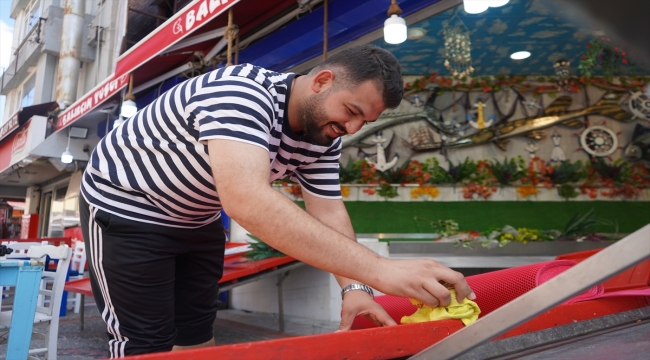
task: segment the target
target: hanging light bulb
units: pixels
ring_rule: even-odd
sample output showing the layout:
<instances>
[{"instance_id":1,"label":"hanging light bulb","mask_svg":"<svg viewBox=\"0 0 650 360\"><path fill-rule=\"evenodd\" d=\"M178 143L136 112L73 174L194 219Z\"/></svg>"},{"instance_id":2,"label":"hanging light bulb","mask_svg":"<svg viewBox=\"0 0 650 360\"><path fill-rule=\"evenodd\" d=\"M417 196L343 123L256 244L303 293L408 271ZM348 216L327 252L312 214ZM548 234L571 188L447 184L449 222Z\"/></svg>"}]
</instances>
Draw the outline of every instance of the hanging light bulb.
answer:
<instances>
[{"instance_id":1,"label":"hanging light bulb","mask_svg":"<svg viewBox=\"0 0 650 360\"><path fill-rule=\"evenodd\" d=\"M387 43L392 44L399 44L403 42L407 39L407 28L405 20L399 16L403 12L396 3L396 0L392 0L391 5L388 11L389 18L385 20L384 27L384 38Z\"/></svg>"},{"instance_id":2,"label":"hanging light bulb","mask_svg":"<svg viewBox=\"0 0 650 360\"><path fill-rule=\"evenodd\" d=\"M67 164L72 163L73 159L74 159L68 148L66 148L66 150L62 153L61 158L61 162Z\"/></svg>"},{"instance_id":3,"label":"hanging light bulb","mask_svg":"<svg viewBox=\"0 0 650 360\"><path fill-rule=\"evenodd\" d=\"M122 103L120 115L127 119L131 117L136 114L138 110L135 102L135 98L132 93L133 83L133 73L130 76L129 88L127 94L125 95L123 103Z\"/></svg>"},{"instance_id":4,"label":"hanging light bulb","mask_svg":"<svg viewBox=\"0 0 650 360\"><path fill-rule=\"evenodd\" d=\"M405 20L397 15L392 15L391 17L385 20L384 27L384 38L387 43L392 44L399 44L403 42L407 39L407 27L405 23Z\"/></svg>"},{"instance_id":5,"label":"hanging light bulb","mask_svg":"<svg viewBox=\"0 0 650 360\"><path fill-rule=\"evenodd\" d=\"M476 14L481 13L487 10L490 5L489 6L490 1L482 0L463 0L465 13L466 12L470 14Z\"/></svg>"},{"instance_id":6,"label":"hanging light bulb","mask_svg":"<svg viewBox=\"0 0 650 360\"><path fill-rule=\"evenodd\" d=\"M121 116L117 118L119 119L114 120L113 125L113 129L117 128L118 126L125 122L125 119Z\"/></svg>"},{"instance_id":7,"label":"hanging light bulb","mask_svg":"<svg viewBox=\"0 0 650 360\"><path fill-rule=\"evenodd\" d=\"M62 163L67 164L72 163L73 159L74 159L73 156L69 150L70 142L70 130L68 127L68 143L66 149L62 154L60 159Z\"/></svg>"}]
</instances>

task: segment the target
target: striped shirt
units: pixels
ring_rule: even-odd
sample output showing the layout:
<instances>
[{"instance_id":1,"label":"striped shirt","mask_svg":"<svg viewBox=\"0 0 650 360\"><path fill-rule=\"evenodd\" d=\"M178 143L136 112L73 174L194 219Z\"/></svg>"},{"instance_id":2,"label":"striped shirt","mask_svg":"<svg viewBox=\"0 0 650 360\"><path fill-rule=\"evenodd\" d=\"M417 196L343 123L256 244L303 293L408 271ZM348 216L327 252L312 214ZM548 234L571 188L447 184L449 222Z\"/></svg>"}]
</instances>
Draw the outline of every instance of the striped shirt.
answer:
<instances>
[{"instance_id":1,"label":"striped shirt","mask_svg":"<svg viewBox=\"0 0 650 360\"><path fill-rule=\"evenodd\" d=\"M271 167L269 182L289 176L301 185L302 190L319 197L337 199L341 197L338 171L341 148L340 138L333 141L329 147L311 144L302 136L292 132L287 117L287 106L294 74L281 74L248 64L243 64L213 71L178 84L112 131L99 142L92 155L83 177L81 191L88 203L116 215L138 221L176 227L196 228L216 220L222 208L212 174L207 148L207 139L225 139L239 141L268 150Z\"/></svg>"}]
</instances>

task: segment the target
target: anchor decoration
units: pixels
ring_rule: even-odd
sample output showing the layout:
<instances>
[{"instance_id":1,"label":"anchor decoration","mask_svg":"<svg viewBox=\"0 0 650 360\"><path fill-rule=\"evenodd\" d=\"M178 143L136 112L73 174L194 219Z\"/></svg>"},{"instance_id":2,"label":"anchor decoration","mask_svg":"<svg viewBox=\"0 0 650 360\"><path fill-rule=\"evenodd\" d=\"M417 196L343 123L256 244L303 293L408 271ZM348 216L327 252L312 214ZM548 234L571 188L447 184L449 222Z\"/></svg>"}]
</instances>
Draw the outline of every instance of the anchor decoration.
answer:
<instances>
[{"instance_id":1,"label":"anchor decoration","mask_svg":"<svg viewBox=\"0 0 650 360\"><path fill-rule=\"evenodd\" d=\"M561 162L566 161L566 156L563 150L560 146L561 140L561 136L556 130L551 137L551 139L554 145L554 147L551 154L551 158L550 161L553 162Z\"/></svg>"},{"instance_id":2,"label":"anchor decoration","mask_svg":"<svg viewBox=\"0 0 650 360\"><path fill-rule=\"evenodd\" d=\"M370 140L376 144L377 150L377 158L375 163L370 159L366 157L366 161L372 165L374 165L377 170L381 171L385 171L393 167L397 162L399 157L396 153L393 158L390 162L386 163L385 151L382 144L388 140L381 135L383 135L381 131L376 133L375 139Z\"/></svg>"},{"instance_id":3,"label":"anchor decoration","mask_svg":"<svg viewBox=\"0 0 650 360\"><path fill-rule=\"evenodd\" d=\"M479 97L473 107L475 108L476 115L476 119L473 118L472 114L468 113L467 118L468 122L476 129L481 130L487 127L490 127L494 121L494 114L489 115L488 119L486 121L484 113L484 109L487 105Z\"/></svg>"}]
</instances>

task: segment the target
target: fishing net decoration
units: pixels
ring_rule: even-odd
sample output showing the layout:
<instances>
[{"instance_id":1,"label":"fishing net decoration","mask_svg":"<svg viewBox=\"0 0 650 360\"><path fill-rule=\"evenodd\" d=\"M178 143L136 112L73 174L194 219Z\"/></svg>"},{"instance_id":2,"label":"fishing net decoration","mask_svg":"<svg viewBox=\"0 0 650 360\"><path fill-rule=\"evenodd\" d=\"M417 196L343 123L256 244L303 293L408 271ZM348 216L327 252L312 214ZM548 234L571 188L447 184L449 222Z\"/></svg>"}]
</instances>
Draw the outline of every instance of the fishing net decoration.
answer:
<instances>
[{"instance_id":1,"label":"fishing net decoration","mask_svg":"<svg viewBox=\"0 0 650 360\"><path fill-rule=\"evenodd\" d=\"M445 49L445 58L444 65L451 73L454 78L461 79L471 74L474 70L471 59L471 49L470 32L463 22L455 14L450 19L443 27L443 34ZM450 24L455 19L460 22L460 26L454 26Z\"/></svg>"}]
</instances>

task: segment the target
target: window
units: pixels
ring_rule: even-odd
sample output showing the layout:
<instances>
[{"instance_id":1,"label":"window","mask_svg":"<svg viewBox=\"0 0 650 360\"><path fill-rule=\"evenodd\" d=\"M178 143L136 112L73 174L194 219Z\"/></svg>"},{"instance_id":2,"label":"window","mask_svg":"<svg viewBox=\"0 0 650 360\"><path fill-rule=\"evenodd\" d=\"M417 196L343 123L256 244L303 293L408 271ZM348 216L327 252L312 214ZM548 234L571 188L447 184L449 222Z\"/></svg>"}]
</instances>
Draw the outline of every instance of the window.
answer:
<instances>
[{"instance_id":1,"label":"window","mask_svg":"<svg viewBox=\"0 0 650 360\"><path fill-rule=\"evenodd\" d=\"M67 186L60 188L54 190L51 201L51 206L49 216L49 237L63 237L64 233L65 221L64 217L65 211L65 197L67 190Z\"/></svg>"},{"instance_id":2,"label":"window","mask_svg":"<svg viewBox=\"0 0 650 360\"><path fill-rule=\"evenodd\" d=\"M26 9L27 10L25 14L24 23L24 28L23 37L25 37L33 27L37 25L40 17L40 1L37 0L31 3Z\"/></svg>"},{"instance_id":3,"label":"window","mask_svg":"<svg viewBox=\"0 0 650 360\"><path fill-rule=\"evenodd\" d=\"M35 82L35 76L32 76L28 81L24 83L22 90L22 96L20 104L20 107L23 108L30 106L34 104Z\"/></svg>"}]
</instances>

